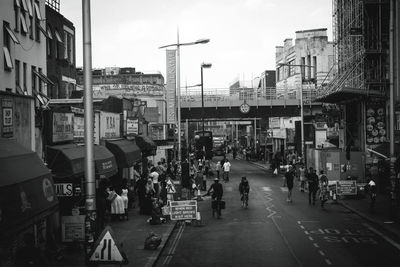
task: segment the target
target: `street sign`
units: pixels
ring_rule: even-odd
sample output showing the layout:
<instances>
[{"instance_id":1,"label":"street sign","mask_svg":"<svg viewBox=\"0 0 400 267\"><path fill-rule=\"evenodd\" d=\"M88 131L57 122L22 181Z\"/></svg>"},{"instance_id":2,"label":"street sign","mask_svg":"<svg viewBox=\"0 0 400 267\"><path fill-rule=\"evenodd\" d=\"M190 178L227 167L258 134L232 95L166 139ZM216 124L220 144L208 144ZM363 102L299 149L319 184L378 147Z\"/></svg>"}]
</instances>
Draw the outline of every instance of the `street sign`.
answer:
<instances>
[{"instance_id":1,"label":"street sign","mask_svg":"<svg viewBox=\"0 0 400 267\"><path fill-rule=\"evenodd\" d=\"M121 248L117 243L112 230L110 226L106 226L105 228L97 240L92 251L89 255L89 261L98 263L107 264L128 264L128 260L125 254Z\"/></svg>"},{"instance_id":2,"label":"street sign","mask_svg":"<svg viewBox=\"0 0 400 267\"><path fill-rule=\"evenodd\" d=\"M171 207L170 212L171 220L196 220L197 210L197 201L195 200L191 200L189 201L171 201Z\"/></svg>"},{"instance_id":3,"label":"street sign","mask_svg":"<svg viewBox=\"0 0 400 267\"><path fill-rule=\"evenodd\" d=\"M342 181L337 181L336 186L336 194L339 195L357 195L357 183L356 181L352 181L344 180Z\"/></svg>"}]
</instances>

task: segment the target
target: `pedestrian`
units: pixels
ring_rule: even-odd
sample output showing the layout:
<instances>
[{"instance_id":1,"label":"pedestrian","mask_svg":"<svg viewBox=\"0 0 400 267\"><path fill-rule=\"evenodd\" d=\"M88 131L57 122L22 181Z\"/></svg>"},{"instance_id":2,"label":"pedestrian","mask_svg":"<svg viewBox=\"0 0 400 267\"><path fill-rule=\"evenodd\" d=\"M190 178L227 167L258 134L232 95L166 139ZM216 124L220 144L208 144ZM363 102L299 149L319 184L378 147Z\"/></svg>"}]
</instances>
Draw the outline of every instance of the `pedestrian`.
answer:
<instances>
[{"instance_id":1,"label":"pedestrian","mask_svg":"<svg viewBox=\"0 0 400 267\"><path fill-rule=\"evenodd\" d=\"M231 165L228 159L226 159L223 166L224 175L223 175L225 182L229 182L229 174L231 166Z\"/></svg>"},{"instance_id":2,"label":"pedestrian","mask_svg":"<svg viewBox=\"0 0 400 267\"><path fill-rule=\"evenodd\" d=\"M137 182L136 189L137 195L138 193L140 211L139 212L140 214L144 214L145 212L145 196L146 192L147 176L146 174L143 174L140 180Z\"/></svg>"},{"instance_id":3,"label":"pedestrian","mask_svg":"<svg viewBox=\"0 0 400 267\"><path fill-rule=\"evenodd\" d=\"M111 216L112 220L116 220L117 219L122 220L125 213L124 204L124 202L120 195L115 191L113 187L109 187L108 191L109 195L108 198L111 202Z\"/></svg>"},{"instance_id":4,"label":"pedestrian","mask_svg":"<svg viewBox=\"0 0 400 267\"><path fill-rule=\"evenodd\" d=\"M320 204L323 209L324 207L325 202L328 200L328 193L329 195L328 186L328 179L326 175L325 175L323 170L320 170L319 182L320 188L320 194L319 196L320 200Z\"/></svg>"},{"instance_id":5,"label":"pedestrian","mask_svg":"<svg viewBox=\"0 0 400 267\"><path fill-rule=\"evenodd\" d=\"M367 185L369 194L370 196L370 207L371 213L374 209L374 208L376 200L376 192L377 194L376 184L374 180L372 178Z\"/></svg>"},{"instance_id":6,"label":"pedestrian","mask_svg":"<svg viewBox=\"0 0 400 267\"><path fill-rule=\"evenodd\" d=\"M173 201L174 199L174 195L176 192L175 186L174 185L170 179L168 177L167 179L166 185L167 193L167 201L170 200L168 201Z\"/></svg>"},{"instance_id":7,"label":"pedestrian","mask_svg":"<svg viewBox=\"0 0 400 267\"><path fill-rule=\"evenodd\" d=\"M310 206L311 204L315 205L316 198L316 194L318 190L318 177L315 170L311 167L309 169L308 177L306 177L307 179L309 194L309 202Z\"/></svg>"},{"instance_id":8,"label":"pedestrian","mask_svg":"<svg viewBox=\"0 0 400 267\"><path fill-rule=\"evenodd\" d=\"M156 197L156 191L155 191L153 182L151 178L149 178L145 186L145 191L143 207L143 214L147 215L151 215L153 206L153 202Z\"/></svg>"},{"instance_id":9,"label":"pedestrian","mask_svg":"<svg viewBox=\"0 0 400 267\"><path fill-rule=\"evenodd\" d=\"M292 165L290 165L286 173L285 172L285 177L286 185L288 189L288 193L287 202L293 203L292 202L292 191L294 183L294 179L295 175L294 169Z\"/></svg>"},{"instance_id":10,"label":"pedestrian","mask_svg":"<svg viewBox=\"0 0 400 267\"><path fill-rule=\"evenodd\" d=\"M220 176L221 167L221 163L219 160L216 164L216 169L217 177L219 180Z\"/></svg>"},{"instance_id":11,"label":"pedestrian","mask_svg":"<svg viewBox=\"0 0 400 267\"><path fill-rule=\"evenodd\" d=\"M121 194L121 198L123 199L124 205L124 215L126 220L128 220L128 206L129 200L128 195L129 191L127 183L127 179L123 179Z\"/></svg>"},{"instance_id":12,"label":"pedestrian","mask_svg":"<svg viewBox=\"0 0 400 267\"><path fill-rule=\"evenodd\" d=\"M150 171L149 177L153 180L152 181L154 188L157 198L160 192L159 181L159 176L160 176L155 167L152 167Z\"/></svg>"},{"instance_id":13,"label":"pedestrian","mask_svg":"<svg viewBox=\"0 0 400 267\"><path fill-rule=\"evenodd\" d=\"M301 163L299 167L298 174L299 172L300 186L300 191L303 192L305 191L306 178L305 175L305 169L304 164Z\"/></svg>"},{"instance_id":14,"label":"pedestrian","mask_svg":"<svg viewBox=\"0 0 400 267\"><path fill-rule=\"evenodd\" d=\"M108 194L106 188L107 190L107 183L106 179L100 179L99 183L99 187L97 190L96 195L97 221L97 227L100 232L104 229L105 223L105 219L107 208L107 200Z\"/></svg>"}]
</instances>

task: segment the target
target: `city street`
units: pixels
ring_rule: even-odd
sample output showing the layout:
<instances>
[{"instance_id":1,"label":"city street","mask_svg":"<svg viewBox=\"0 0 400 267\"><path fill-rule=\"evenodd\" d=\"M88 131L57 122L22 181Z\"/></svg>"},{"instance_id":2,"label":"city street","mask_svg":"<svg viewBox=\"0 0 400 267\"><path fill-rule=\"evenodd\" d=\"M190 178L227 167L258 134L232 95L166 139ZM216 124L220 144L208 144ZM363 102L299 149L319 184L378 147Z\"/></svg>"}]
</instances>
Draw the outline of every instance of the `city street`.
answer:
<instances>
[{"instance_id":1,"label":"city street","mask_svg":"<svg viewBox=\"0 0 400 267\"><path fill-rule=\"evenodd\" d=\"M202 225L198 226L181 224L176 227L156 265L157 266L399 266L400 260L400 245L386 234L339 204L328 203L323 211L317 202L315 206L308 205L307 193L301 193L296 185L293 191L293 203L286 203L287 191L283 186L282 176L273 176L270 172L243 160L232 160L231 182L224 183L224 199L226 203L226 209L222 211L222 219L212 218L210 197L204 197L204 201L199 202L199 209L202 219ZM247 176L251 187L248 210L241 207L238 187L241 176ZM213 180L209 179L207 186L209 187Z\"/></svg>"}]
</instances>

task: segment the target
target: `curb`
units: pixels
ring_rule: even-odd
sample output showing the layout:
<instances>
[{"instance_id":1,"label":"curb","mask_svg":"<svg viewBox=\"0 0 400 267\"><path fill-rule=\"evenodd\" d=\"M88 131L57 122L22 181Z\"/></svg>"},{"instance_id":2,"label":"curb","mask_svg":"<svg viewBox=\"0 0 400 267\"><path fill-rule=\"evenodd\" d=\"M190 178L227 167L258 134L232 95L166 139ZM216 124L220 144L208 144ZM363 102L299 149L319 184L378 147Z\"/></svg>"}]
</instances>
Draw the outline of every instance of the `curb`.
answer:
<instances>
[{"instance_id":1,"label":"curb","mask_svg":"<svg viewBox=\"0 0 400 267\"><path fill-rule=\"evenodd\" d=\"M160 249L157 249L157 251L156 255L149 260L146 264L145 266L152 266L152 267L156 265L160 257L160 256L163 252L169 240L172 235L172 233L175 229L177 226L177 222L174 223L174 224L166 234L165 232L162 236L162 242L160 245ZM166 235L166 239L165 237Z\"/></svg>"},{"instance_id":2,"label":"curb","mask_svg":"<svg viewBox=\"0 0 400 267\"><path fill-rule=\"evenodd\" d=\"M373 224L378 227L382 229L391 235L396 236L394 237L398 240L400 240L400 233L399 233L396 231L394 231L377 220L373 218L372 218L364 213L357 210L353 208L349 205L341 201L340 201L337 203L341 205L345 208L356 214L362 218Z\"/></svg>"}]
</instances>

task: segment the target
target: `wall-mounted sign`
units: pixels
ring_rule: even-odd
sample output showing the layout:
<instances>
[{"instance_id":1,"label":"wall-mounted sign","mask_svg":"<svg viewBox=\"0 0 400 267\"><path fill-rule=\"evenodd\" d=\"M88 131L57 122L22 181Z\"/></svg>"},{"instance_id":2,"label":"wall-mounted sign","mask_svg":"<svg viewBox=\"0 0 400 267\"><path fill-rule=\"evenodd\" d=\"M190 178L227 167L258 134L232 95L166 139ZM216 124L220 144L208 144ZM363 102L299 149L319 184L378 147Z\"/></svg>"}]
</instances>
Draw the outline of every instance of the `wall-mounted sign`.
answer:
<instances>
[{"instance_id":1,"label":"wall-mounted sign","mask_svg":"<svg viewBox=\"0 0 400 267\"><path fill-rule=\"evenodd\" d=\"M54 184L56 191L57 198L58 197L69 197L73 196L73 184L71 183L56 183Z\"/></svg>"},{"instance_id":2,"label":"wall-mounted sign","mask_svg":"<svg viewBox=\"0 0 400 267\"><path fill-rule=\"evenodd\" d=\"M167 67L166 65L167 75L166 97L167 105L167 123L176 123L176 104L175 106L176 98L176 50L166 50L166 59Z\"/></svg>"},{"instance_id":3,"label":"wall-mounted sign","mask_svg":"<svg viewBox=\"0 0 400 267\"><path fill-rule=\"evenodd\" d=\"M149 135L152 140L166 140L167 138L167 125L163 124L153 124L149 125Z\"/></svg>"},{"instance_id":4,"label":"wall-mounted sign","mask_svg":"<svg viewBox=\"0 0 400 267\"><path fill-rule=\"evenodd\" d=\"M55 142L71 141L74 139L73 124L73 120L74 114L72 113L60 113L54 112L52 118L52 142L57 143Z\"/></svg>"},{"instance_id":5,"label":"wall-mounted sign","mask_svg":"<svg viewBox=\"0 0 400 267\"><path fill-rule=\"evenodd\" d=\"M139 134L139 123L138 119L129 119L129 117L126 121L127 128L126 131L127 135L138 134Z\"/></svg>"},{"instance_id":6,"label":"wall-mounted sign","mask_svg":"<svg viewBox=\"0 0 400 267\"><path fill-rule=\"evenodd\" d=\"M14 132L13 127L14 122L13 121L13 101L10 99L2 99L1 105L2 109L2 137L12 137Z\"/></svg>"},{"instance_id":7,"label":"wall-mounted sign","mask_svg":"<svg viewBox=\"0 0 400 267\"><path fill-rule=\"evenodd\" d=\"M120 137L120 114L116 113L107 112L101 111L100 114L100 138L116 138Z\"/></svg>"},{"instance_id":8,"label":"wall-mounted sign","mask_svg":"<svg viewBox=\"0 0 400 267\"><path fill-rule=\"evenodd\" d=\"M240 112L244 114L245 114L249 113L250 109L250 107L247 103L243 103L240 107Z\"/></svg>"}]
</instances>

